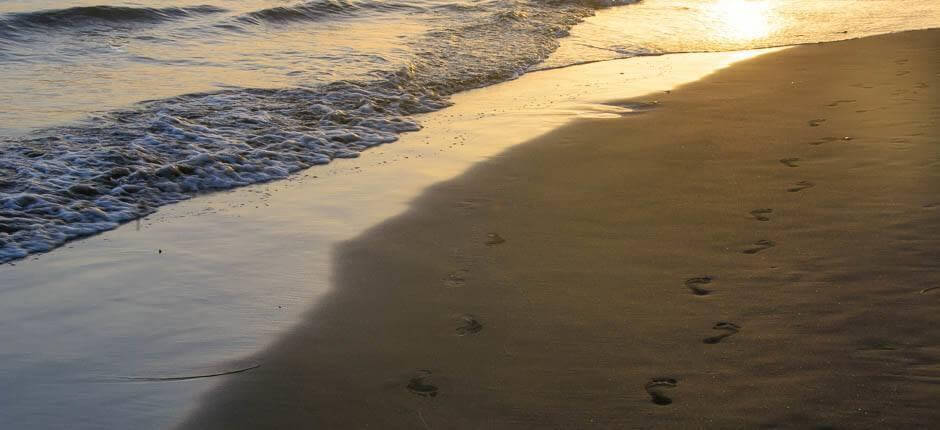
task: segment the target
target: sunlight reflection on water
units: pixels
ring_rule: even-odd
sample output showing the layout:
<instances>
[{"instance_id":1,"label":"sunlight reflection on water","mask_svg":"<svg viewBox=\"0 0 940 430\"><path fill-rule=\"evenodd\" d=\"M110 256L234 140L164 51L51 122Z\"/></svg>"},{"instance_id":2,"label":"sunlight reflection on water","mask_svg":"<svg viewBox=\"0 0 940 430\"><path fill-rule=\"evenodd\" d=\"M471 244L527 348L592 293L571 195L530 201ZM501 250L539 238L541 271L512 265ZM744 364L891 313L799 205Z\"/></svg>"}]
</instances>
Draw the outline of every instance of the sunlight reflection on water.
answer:
<instances>
[{"instance_id":1,"label":"sunlight reflection on water","mask_svg":"<svg viewBox=\"0 0 940 430\"><path fill-rule=\"evenodd\" d=\"M705 8L706 16L718 24L714 30L715 33L729 39L744 41L754 40L765 37L771 33L776 23L772 23L770 15L774 13L774 7L779 4L765 1L761 2L745 0L721 0Z\"/></svg>"},{"instance_id":2,"label":"sunlight reflection on water","mask_svg":"<svg viewBox=\"0 0 940 430\"><path fill-rule=\"evenodd\" d=\"M933 0L814 0L650 0L625 7L602 10L572 30L570 37L563 39L560 48L538 68L554 68L570 64L646 55L659 55L668 53L729 51L841 40L899 31L940 27L940 2Z\"/></svg>"}]
</instances>

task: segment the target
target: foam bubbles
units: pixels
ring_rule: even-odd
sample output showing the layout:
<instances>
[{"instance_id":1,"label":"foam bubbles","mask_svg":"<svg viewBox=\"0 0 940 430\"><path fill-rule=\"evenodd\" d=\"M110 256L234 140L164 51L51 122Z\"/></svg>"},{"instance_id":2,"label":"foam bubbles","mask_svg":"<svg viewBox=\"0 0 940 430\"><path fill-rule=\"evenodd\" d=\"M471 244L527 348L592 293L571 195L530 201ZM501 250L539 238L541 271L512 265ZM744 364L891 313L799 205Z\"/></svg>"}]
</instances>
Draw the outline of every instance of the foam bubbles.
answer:
<instances>
[{"instance_id":1,"label":"foam bubbles","mask_svg":"<svg viewBox=\"0 0 940 430\"><path fill-rule=\"evenodd\" d=\"M411 61L391 71L374 71L368 81L337 81L314 88L264 89L242 89L187 95L144 103L131 109L106 113L74 126L41 131L24 138L0 140L0 263L51 249L76 238L104 231L153 212L158 206L183 200L201 193L285 178L294 172L337 159L358 157L362 150L395 141L401 133L419 130L414 114L434 111L449 105L448 94L514 78L549 55L557 46L557 38L566 35L569 28L594 10L584 2L507 2L499 7L458 11L464 24L431 30L415 43L416 53Z\"/></svg>"}]
</instances>

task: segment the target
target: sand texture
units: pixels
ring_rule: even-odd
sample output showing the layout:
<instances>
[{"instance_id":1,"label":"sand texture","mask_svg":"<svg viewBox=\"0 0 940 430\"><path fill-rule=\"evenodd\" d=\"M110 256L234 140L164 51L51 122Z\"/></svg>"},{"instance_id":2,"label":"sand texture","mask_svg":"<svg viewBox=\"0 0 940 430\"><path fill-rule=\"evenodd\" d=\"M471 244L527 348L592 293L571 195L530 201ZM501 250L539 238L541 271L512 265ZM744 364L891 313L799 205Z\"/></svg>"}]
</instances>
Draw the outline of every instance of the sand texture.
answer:
<instances>
[{"instance_id":1,"label":"sand texture","mask_svg":"<svg viewBox=\"0 0 940 430\"><path fill-rule=\"evenodd\" d=\"M919 31L827 44L801 46L743 62L680 89L623 102L640 108L623 118L581 120L483 162L462 176L428 189L405 214L389 220L335 249L335 291L307 315L306 321L255 358L261 367L228 378L201 403L184 428L425 428L429 429L574 428L927 428L940 422L940 126L940 31Z\"/></svg>"}]
</instances>

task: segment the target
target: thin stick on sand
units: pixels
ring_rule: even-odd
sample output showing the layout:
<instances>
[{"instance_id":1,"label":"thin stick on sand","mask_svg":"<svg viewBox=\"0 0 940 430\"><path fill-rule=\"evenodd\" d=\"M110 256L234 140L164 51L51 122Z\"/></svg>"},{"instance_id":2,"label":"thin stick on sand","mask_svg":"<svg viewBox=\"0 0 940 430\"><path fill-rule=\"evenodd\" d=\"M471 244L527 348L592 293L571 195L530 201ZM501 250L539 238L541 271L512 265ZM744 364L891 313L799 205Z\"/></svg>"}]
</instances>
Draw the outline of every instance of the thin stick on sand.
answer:
<instances>
[{"instance_id":1,"label":"thin stick on sand","mask_svg":"<svg viewBox=\"0 0 940 430\"><path fill-rule=\"evenodd\" d=\"M246 372L261 367L260 363L247 367L229 371L209 374L163 377L120 377L119 379L127 381L158 382L178 381L198 379L215 377L236 374Z\"/></svg>"}]
</instances>

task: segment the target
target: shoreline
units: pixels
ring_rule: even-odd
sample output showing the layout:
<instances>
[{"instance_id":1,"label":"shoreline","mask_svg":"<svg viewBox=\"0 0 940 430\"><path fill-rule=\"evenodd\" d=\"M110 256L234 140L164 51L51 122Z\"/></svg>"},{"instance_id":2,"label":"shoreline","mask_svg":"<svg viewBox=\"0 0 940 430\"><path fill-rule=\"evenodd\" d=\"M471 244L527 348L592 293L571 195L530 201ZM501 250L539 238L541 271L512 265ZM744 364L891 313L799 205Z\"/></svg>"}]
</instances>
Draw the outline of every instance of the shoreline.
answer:
<instances>
[{"instance_id":1,"label":"shoreline","mask_svg":"<svg viewBox=\"0 0 940 430\"><path fill-rule=\"evenodd\" d=\"M188 414L201 395L229 376L170 383L99 383L103 381L173 378L224 373L256 364L250 357L302 322L306 311L331 292L331 248L402 212L427 186L456 177L475 164L499 155L504 149L541 135L577 118L619 117L628 110L601 103L612 98L660 92L699 78L739 60L769 51L747 51L621 60L524 76L517 80L456 95L453 107L421 117L424 130L404 135L399 142L362 153L361 157L311 169L285 180L206 195L166 207L144 219L0 269L0 298L0 324L15 328L0 336L8 351L0 375L10 388L0 398L0 421L26 428L72 427L81 428L168 427Z\"/></svg>"},{"instance_id":2,"label":"shoreline","mask_svg":"<svg viewBox=\"0 0 940 430\"><path fill-rule=\"evenodd\" d=\"M940 419L936 408L940 330L935 327L938 237L936 140L939 30L925 30L793 48L745 61L657 98L655 108L620 118L584 118L481 162L462 175L429 188L405 211L335 249L334 288L287 336L256 356L262 367L229 379L208 395L183 428L290 428L299 426L409 428L750 427L923 428ZM645 97L615 105L651 101Z\"/></svg>"}]
</instances>

